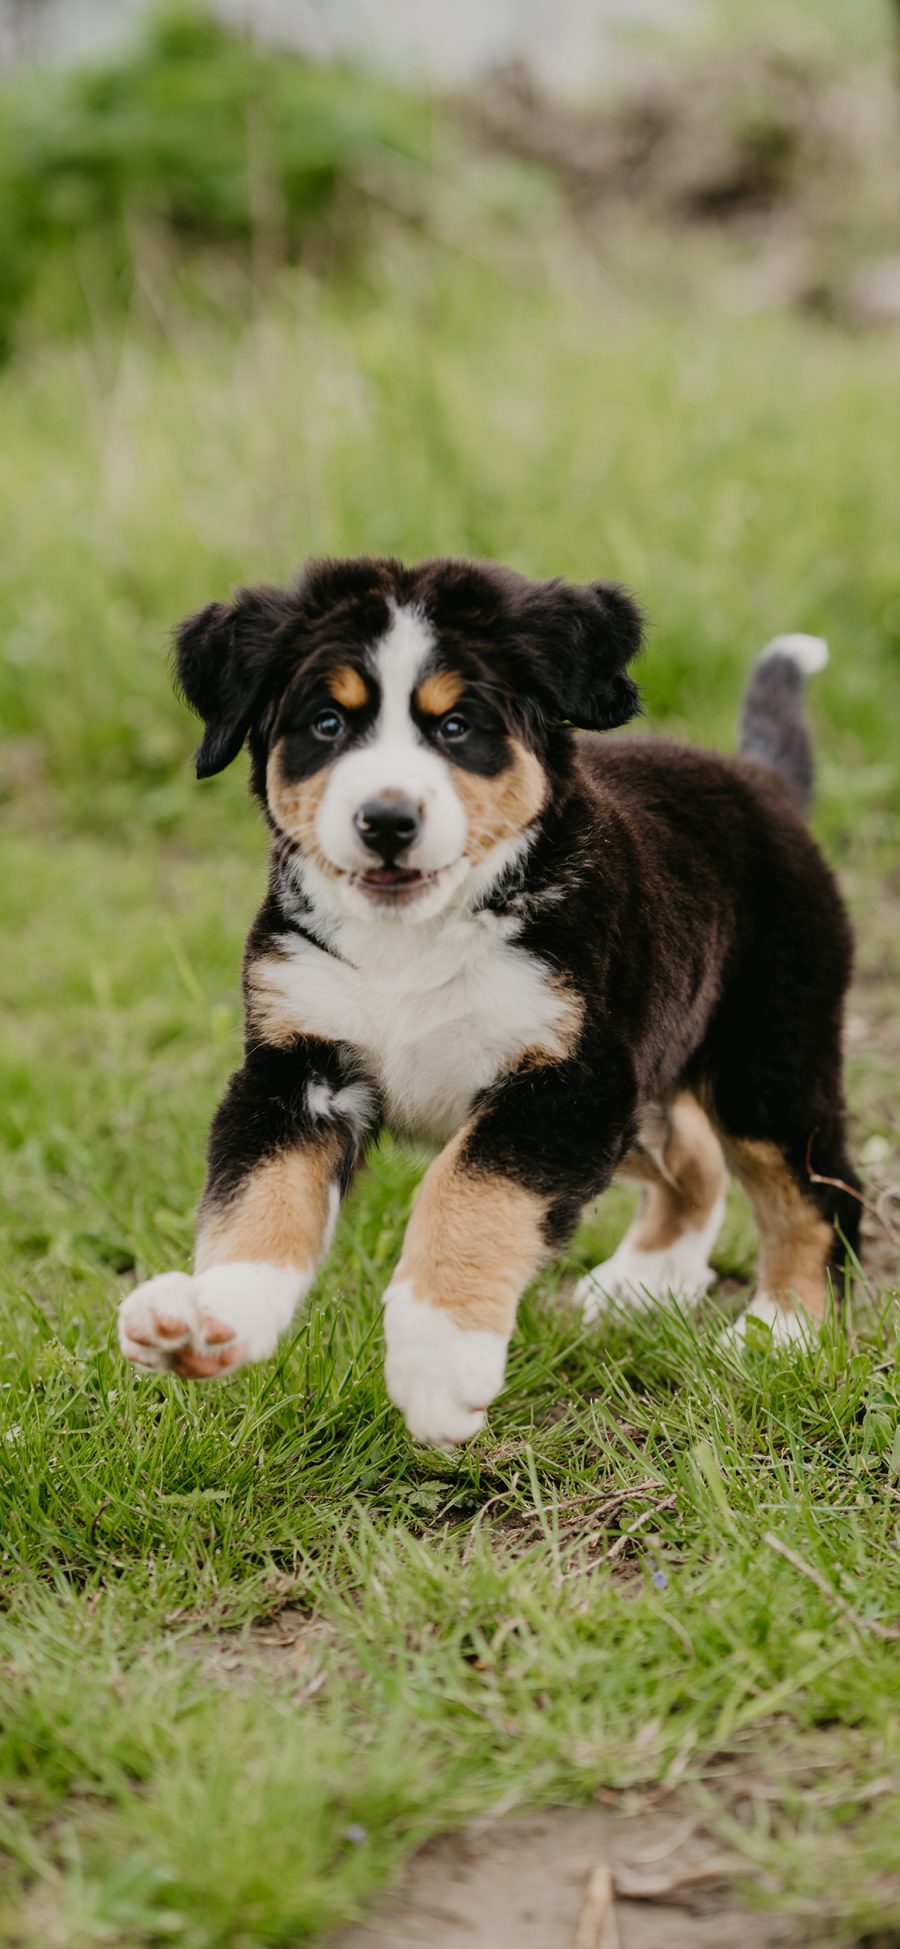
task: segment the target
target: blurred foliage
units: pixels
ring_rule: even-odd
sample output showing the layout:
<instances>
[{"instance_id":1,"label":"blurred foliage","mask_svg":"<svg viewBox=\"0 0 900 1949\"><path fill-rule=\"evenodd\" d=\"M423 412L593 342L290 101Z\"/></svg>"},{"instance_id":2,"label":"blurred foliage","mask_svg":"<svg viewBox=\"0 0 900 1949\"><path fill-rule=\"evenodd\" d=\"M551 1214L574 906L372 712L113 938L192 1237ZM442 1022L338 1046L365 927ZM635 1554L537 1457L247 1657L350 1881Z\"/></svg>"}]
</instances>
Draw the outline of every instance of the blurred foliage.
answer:
<instances>
[{"instance_id":1,"label":"blurred foliage","mask_svg":"<svg viewBox=\"0 0 900 1949\"><path fill-rule=\"evenodd\" d=\"M466 553L511 560L532 573L619 574L639 591L655 627L644 683L651 719L727 746L749 658L765 636L790 625L830 635L835 662L814 693L825 716L819 819L831 842L895 839L900 809L895 723L900 675L900 581L896 551L897 353L890 339L863 340L824 324L824 217L853 204L854 247L874 205L855 174L838 200L829 131L872 126L869 65L847 62L847 97L807 129L808 78L767 56L706 68L691 50L645 80L644 166L631 139L613 154L616 128L633 129L636 94L586 120L518 104L538 168L484 158L490 100L470 103L479 135L464 148L458 117L368 78L262 49L194 12L165 12L130 50L89 69L21 77L0 93L0 334L18 350L0 385L0 519L17 538L0 563L0 806L17 818L65 819L110 839L142 822L173 830L198 817L187 760L194 731L170 690L164 643L177 616L237 580L290 574L306 552ZM227 780L214 799L244 816L239 787ZM729 223L688 219L711 204ZM600 200L610 174L624 194Z\"/></svg>"},{"instance_id":2,"label":"blurred foliage","mask_svg":"<svg viewBox=\"0 0 900 1949\"><path fill-rule=\"evenodd\" d=\"M103 64L54 74L19 75L0 92L0 351L9 351L21 307L27 302L51 330L70 329L112 299L129 300L143 264L182 244L225 246L256 271L298 256L328 218L331 248L341 233L338 206L347 211L400 176L405 197L410 166L427 158L433 115L422 102L351 70L312 65L234 34L201 13L167 10L153 17L137 45Z\"/></svg>"},{"instance_id":3,"label":"blurred foliage","mask_svg":"<svg viewBox=\"0 0 900 1949\"><path fill-rule=\"evenodd\" d=\"M900 562L896 545L897 355L893 342L843 334L813 317L749 316L629 294L634 232L606 266L610 286L577 281L579 269L550 255L514 283L507 267L390 227L366 274L329 282L296 270L277 281L256 313L240 322L197 313L176 286L167 296L164 331L153 318L20 353L0 384L0 526L17 538L0 560L0 803L12 821L101 835L117 847L153 827L196 837L200 820L255 848L262 838L244 803L243 766L199 791L189 765L197 730L170 688L166 635L179 616L240 581L288 578L306 553L466 554L508 561L535 575L619 576L638 591L652 627L641 675L650 725L729 748L750 658L778 629L802 628L830 637L834 659L811 693L821 765L818 820L832 847L896 844L900 806L896 727L900 717Z\"/></svg>"},{"instance_id":4,"label":"blurred foliage","mask_svg":"<svg viewBox=\"0 0 900 1949\"><path fill-rule=\"evenodd\" d=\"M486 204L502 204L503 249L530 228L543 199L567 208L586 258L603 255L610 221L646 222L670 239L693 224L726 226L758 291L777 305L813 308L856 322L851 290L857 262L895 246L900 133L885 47L855 46L844 13L810 41L792 31L784 41L762 17L752 34L707 46L660 36L637 66L611 56L607 88L579 113L543 95L518 72L503 73L454 106L442 107L346 67L313 63L235 32L188 3L150 15L136 40L103 62L58 72L21 71L0 89L0 358L25 336L23 314L48 337L84 330L130 306L166 318L173 271L191 280L195 309L252 310L270 273L298 260L328 276L363 257L362 242L382 243L390 219L470 248L477 232L488 255L496 245L485 229ZM809 11L795 5L790 17L795 30Z\"/></svg>"}]
</instances>

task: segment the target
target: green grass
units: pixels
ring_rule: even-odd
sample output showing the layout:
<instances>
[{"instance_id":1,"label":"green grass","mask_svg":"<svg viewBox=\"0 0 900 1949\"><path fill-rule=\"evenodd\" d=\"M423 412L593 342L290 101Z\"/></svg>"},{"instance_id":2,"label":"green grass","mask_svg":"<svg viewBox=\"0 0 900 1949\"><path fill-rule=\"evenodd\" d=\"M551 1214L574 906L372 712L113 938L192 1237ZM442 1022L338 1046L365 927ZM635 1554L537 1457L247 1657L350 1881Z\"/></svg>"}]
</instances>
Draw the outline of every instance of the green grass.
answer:
<instances>
[{"instance_id":1,"label":"green grass","mask_svg":"<svg viewBox=\"0 0 900 1949\"><path fill-rule=\"evenodd\" d=\"M504 557L536 573L617 574L638 589L651 625L644 686L651 716L713 742L732 742L741 688L755 649L779 628L825 631L835 656L814 697L822 725L822 821L832 837L893 836L900 794L894 722L900 687L900 569L896 549L897 346L777 317L737 319L704 308L635 301L619 263L620 300L604 308L592 286L559 288L539 260L526 282L452 250L423 250L392 239L380 275L326 292L314 282L293 282L248 330L192 323L170 293L163 337L138 330L22 358L0 393L0 505L17 541L1 564L0 605L5 635L0 712L12 736L27 739L47 790L64 796L66 824L114 836L128 826L216 824L242 797L233 780L198 798L188 778L191 729L170 691L163 651L166 629L187 609L245 579L289 574L310 551L455 551Z\"/></svg>"},{"instance_id":2,"label":"green grass","mask_svg":"<svg viewBox=\"0 0 900 1949\"><path fill-rule=\"evenodd\" d=\"M355 1192L307 1314L275 1363L217 1390L135 1379L115 1353L114 1302L135 1278L187 1260L208 1115L239 1050L239 950L262 880L264 841L238 772L201 790L189 773L194 729L169 692L165 633L183 611L245 579L286 575L309 550L463 551L506 558L533 572L623 576L645 600L653 628L644 673L650 723L728 746L749 658L776 628L825 630L834 656L812 699L822 765L819 827L847 877L863 929L863 977L851 1075L858 1145L879 1136L882 1176L895 1172L899 1051L889 1016L898 958L890 869L899 831L900 568L897 555L898 351L886 340L855 341L815 322L725 317L707 297L650 303L627 251L609 241L616 292L549 243L523 268L517 237L498 244L477 223L439 245L388 235L381 267L331 284L286 276L249 325L193 316L174 283L155 326L140 314L62 347L24 347L0 380L0 586L3 831L0 1088L5 1200L0 1225L1 1850L0 1941L239 1949L318 1938L371 1894L419 1838L479 1812L676 1780L701 1797L713 1760L726 1771L712 1813L744 1855L758 1895L847 1945L868 1931L900 1932L900 1667L896 1646L866 1627L900 1616L900 1405L894 1256L882 1254L853 1311L814 1351L734 1359L718 1342L716 1315L632 1322L584 1336L564 1302L570 1277L613 1244L628 1204L614 1192L524 1304L506 1391L483 1438L453 1459L411 1449L381 1384L379 1304L423 1159L386 1145ZM736 1200L718 1253L731 1305L752 1275L753 1239ZM253 1627L288 1606L298 1615L296 1656L274 1660ZM822 1574L858 1624L763 1541L770 1530ZM727 1783L746 1769L754 1816L737 1824ZM210 1656L224 1634L243 1652L235 1672Z\"/></svg>"}]
</instances>

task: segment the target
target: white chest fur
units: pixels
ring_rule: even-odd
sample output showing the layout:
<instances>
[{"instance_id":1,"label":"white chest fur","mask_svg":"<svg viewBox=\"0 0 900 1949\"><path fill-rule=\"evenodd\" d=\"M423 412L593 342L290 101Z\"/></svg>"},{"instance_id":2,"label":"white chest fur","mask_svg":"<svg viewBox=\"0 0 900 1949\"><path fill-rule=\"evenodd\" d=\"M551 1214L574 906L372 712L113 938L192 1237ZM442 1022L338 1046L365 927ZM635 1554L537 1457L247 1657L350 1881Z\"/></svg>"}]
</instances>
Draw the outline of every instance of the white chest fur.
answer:
<instances>
[{"instance_id":1,"label":"white chest fur","mask_svg":"<svg viewBox=\"0 0 900 1949\"><path fill-rule=\"evenodd\" d=\"M468 913L408 929L389 922L378 926L346 924L337 943L342 960L299 937L281 936L281 957L267 959L262 970L266 994L295 1031L345 1042L358 1049L383 1093L388 1124L397 1131L444 1140L463 1123L473 1098L525 1047L558 1047L572 1006L544 966L513 945L509 923L491 913Z\"/></svg>"}]
</instances>

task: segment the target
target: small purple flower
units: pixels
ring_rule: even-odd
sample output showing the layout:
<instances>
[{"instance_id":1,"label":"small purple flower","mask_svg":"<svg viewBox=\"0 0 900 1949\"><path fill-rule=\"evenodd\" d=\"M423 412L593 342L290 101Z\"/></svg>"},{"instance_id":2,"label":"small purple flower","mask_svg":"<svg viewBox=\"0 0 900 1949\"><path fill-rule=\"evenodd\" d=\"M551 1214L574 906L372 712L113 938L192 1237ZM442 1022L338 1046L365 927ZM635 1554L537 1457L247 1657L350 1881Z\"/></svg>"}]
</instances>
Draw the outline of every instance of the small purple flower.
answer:
<instances>
[{"instance_id":1,"label":"small purple flower","mask_svg":"<svg viewBox=\"0 0 900 1949\"><path fill-rule=\"evenodd\" d=\"M663 1568L657 1564L652 1556L648 1556L648 1561L652 1567L652 1581L654 1586L660 1590L666 1589L668 1584L668 1578Z\"/></svg>"},{"instance_id":2,"label":"small purple flower","mask_svg":"<svg viewBox=\"0 0 900 1949\"><path fill-rule=\"evenodd\" d=\"M362 1845L367 1841L368 1835L365 1826L357 1822L351 1822L344 1828L344 1835L347 1840L354 1845Z\"/></svg>"}]
</instances>

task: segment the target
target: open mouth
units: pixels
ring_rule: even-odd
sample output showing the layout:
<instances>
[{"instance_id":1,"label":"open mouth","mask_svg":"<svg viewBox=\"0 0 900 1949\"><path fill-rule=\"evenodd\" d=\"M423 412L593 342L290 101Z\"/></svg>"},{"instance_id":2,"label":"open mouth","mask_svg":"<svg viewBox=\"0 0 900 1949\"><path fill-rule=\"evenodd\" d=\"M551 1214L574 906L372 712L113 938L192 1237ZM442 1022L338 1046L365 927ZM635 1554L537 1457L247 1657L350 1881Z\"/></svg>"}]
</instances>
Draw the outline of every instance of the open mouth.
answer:
<instances>
[{"instance_id":1,"label":"open mouth","mask_svg":"<svg viewBox=\"0 0 900 1949\"><path fill-rule=\"evenodd\" d=\"M370 869L354 876L354 883L371 895L395 902L413 898L436 880L437 872L423 873L418 870L394 865Z\"/></svg>"}]
</instances>

